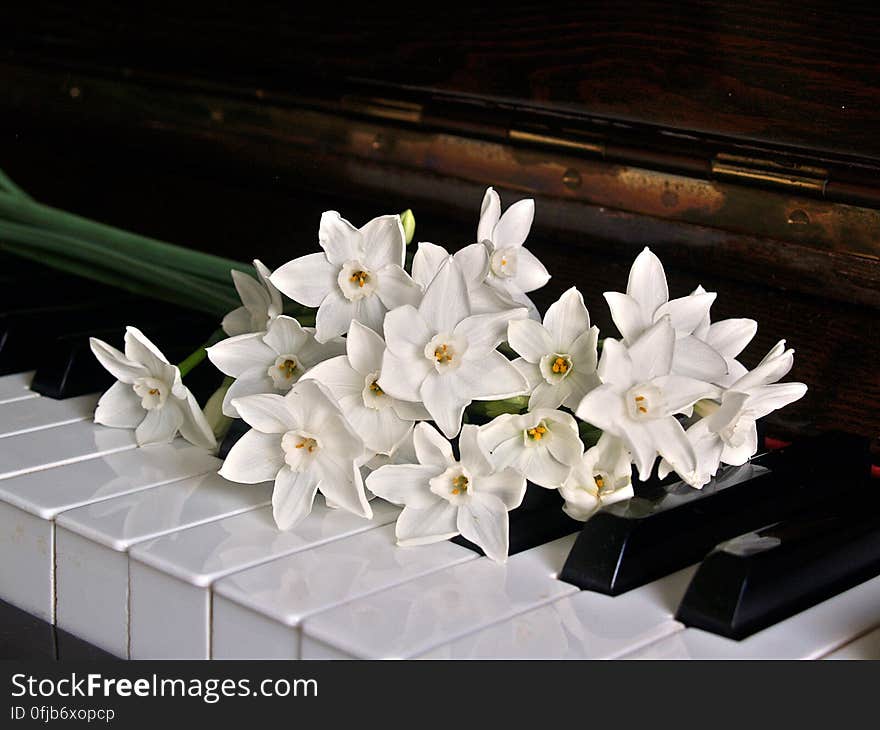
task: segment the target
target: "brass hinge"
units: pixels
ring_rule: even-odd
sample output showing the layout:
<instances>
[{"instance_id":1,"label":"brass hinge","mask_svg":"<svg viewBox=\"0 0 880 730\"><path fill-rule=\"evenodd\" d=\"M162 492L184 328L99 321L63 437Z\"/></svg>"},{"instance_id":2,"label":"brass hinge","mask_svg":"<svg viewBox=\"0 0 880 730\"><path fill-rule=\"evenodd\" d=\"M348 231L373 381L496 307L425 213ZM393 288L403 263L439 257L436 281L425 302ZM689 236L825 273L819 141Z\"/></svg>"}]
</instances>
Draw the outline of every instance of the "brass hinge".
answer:
<instances>
[{"instance_id":1,"label":"brass hinge","mask_svg":"<svg viewBox=\"0 0 880 730\"><path fill-rule=\"evenodd\" d=\"M535 144L560 149L571 150L595 155L604 156L606 150L605 143L595 138L581 137L573 135L565 137L518 129L509 129L508 134L509 140L531 144Z\"/></svg>"},{"instance_id":2,"label":"brass hinge","mask_svg":"<svg viewBox=\"0 0 880 730\"><path fill-rule=\"evenodd\" d=\"M719 153L711 161L712 176L718 179L769 185L803 192L810 191L824 195L825 189L828 183L829 171L824 168L806 165L785 163L771 160Z\"/></svg>"}]
</instances>

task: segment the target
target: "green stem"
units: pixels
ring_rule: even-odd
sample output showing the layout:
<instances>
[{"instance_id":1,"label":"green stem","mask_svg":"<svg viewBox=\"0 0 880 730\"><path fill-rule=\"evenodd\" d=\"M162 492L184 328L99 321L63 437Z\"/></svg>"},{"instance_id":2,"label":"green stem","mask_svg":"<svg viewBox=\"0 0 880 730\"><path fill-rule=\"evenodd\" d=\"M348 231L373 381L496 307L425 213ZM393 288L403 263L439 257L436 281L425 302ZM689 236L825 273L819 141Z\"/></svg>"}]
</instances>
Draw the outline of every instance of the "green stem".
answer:
<instances>
[{"instance_id":1,"label":"green stem","mask_svg":"<svg viewBox=\"0 0 880 730\"><path fill-rule=\"evenodd\" d=\"M25 200L31 200L30 196L23 190L14 183L2 169L0 169L0 188L4 189L9 193Z\"/></svg>"},{"instance_id":2,"label":"green stem","mask_svg":"<svg viewBox=\"0 0 880 730\"><path fill-rule=\"evenodd\" d=\"M201 345L193 352L177 365L183 379L189 372L207 358L207 349L226 337L226 333L219 327L209 338L206 342Z\"/></svg>"}]
</instances>

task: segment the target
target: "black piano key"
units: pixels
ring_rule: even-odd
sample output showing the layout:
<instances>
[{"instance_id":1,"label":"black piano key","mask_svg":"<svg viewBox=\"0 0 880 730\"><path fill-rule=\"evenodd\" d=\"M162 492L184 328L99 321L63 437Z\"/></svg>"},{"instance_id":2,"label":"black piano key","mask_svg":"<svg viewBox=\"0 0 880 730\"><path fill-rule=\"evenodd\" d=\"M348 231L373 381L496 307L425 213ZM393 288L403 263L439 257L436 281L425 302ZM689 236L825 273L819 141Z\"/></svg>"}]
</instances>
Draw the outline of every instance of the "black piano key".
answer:
<instances>
[{"instance_id":1,"label":"black piano key","mask_svg":"<svg viewBox=\"0 0 880 730\"><path fill-rule=\"evenodd\" d=\"M804 440L782 450L765 454L740 467L728 467L700 491L679 482L669 485L657 485L647 491L642 486L634 498L608 507L585 523L560 575L561 579L582 588L615 596L699 561L716 545L725 540L791 516L829 499L828 474L834 474L835 499L860 484L870 468L870 456L867 439L835 433Z\"/></svg>"},{"instance_id":2,"label":"black piano key","mask_svg":"<svg viewBox=\"0 0 880 730\"><path fill-rule=\"evenodd\" d=\"M237 418L232 420L225 436L220 444L218 452L218 458L225 459L231 449L240 438L250 430L250 426L241 418Z\"/></svg>"},{"instance_id":3,"label":"black piano key","mask_svg":"<svg viewBox=\"0 0 880 730\"><path fill-rule=\"evenodd\" d=\"M748 636L880 574L880 501L877 497L878 487L866 483L864 488L831 509L823 507L741 536L720 545L703 561L693 578L677 611L676 618L684 624L737 640Z\"/></svg>"},{"instance_id":4,"label":"black piano key","mask_svg":"<svg viewBox=\"0 0 880 730\"><path fill-rule=\"evenodd\" d=\"M509 512L509 547L508 554L512 555L541 545L576 532L582 524L570 518L561 510L564 501L557 491L548 489L529 483L522 505ZM455 543L483 555L483 549L460 535L450 539Z\"/></svg>"}]
</instances>

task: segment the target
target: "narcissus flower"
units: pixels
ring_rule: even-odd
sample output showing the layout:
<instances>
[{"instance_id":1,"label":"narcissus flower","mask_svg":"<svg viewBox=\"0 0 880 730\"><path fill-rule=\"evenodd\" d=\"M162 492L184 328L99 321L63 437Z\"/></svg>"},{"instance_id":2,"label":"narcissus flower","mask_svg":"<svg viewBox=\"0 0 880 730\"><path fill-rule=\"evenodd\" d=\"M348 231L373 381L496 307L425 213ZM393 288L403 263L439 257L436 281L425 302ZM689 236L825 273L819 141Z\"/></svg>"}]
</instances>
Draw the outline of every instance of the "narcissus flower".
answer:
<instances>
[{"instance_id":1,"label":"narcissus flower","mask_svg":"<svg viewBox=\"0 0 880 730\"><path fill-rule=\"evenodd\" d=\"M634 493L631 481L632 468L631 457L622 440L604 432L596 445L587 450L559 490L565 500L564 511L575 520L586 521L602 507L631 498Z\"/></svg>"},{"instance_id":2,"label":"narcissus flower","mask_svg":"<svg viewBox=\"0 0 880 730\"><path fill-rule=\"evenodd\" d=\"M138 445L168 443L179 433L193 444L211 449L217 445L211 428L193 395L182 382L179 369L170 363L153 343L137 328L126 327L124 353L96 338L90 338L91 349L102 366L118 380L99 400L94 418L97 423L112 427L134 429Z\"/></svg>"},{"instance_id":3,"label":"narcissus flower","mask_svg":"<svg viewBox=\"0 0 880 730\"><path fill-rule=\"evenodd\" d=\"M514 365L528 379L530 390L529 409L547 408L554 409L563 405L573 410L587 393L600 383L596 373L598 328L590 325L589 315L579 291L572 287L548 308L542 325L530 319L512 321L508 328L509 345L522 357L514 361Z\"/></svg>"},{"instance_id":4,"label":"narcissus flower","mask_svg":"<svg viewBox=\"0 0 880 730\"><path fill-rule=\"evenodd\" d=\"M291 529L310 514L315 496L319 490L332 505L368 519L372 518L372 510L366 497L360 469L366 458L364 443L347 421L330 393L315 380L304 380L295 384L285 396L274 394L251 395L236 399L234 405L241 416L252 428L232 447L220 471L221 476L235 482L251 484L274 480L272 503L275 521L280 529Z\"/></svg>"},{"instance_id":5,"label":"narcissus flower","mask_svg":"<svg viewBox=\"0 0 880 730\"><path fill-rule=\"evenodd\" d=\"M525 476L529 481L546 488L558 488L564 483L583 453L583 446L575 419L568 413L550 409L538 409L522 415L506 414L499 416L481 428L479 436L481 445L488 454L489 460L495 469L512 468Z\"/></svg>"},{"instance_id":6,"label":"narcissus flower","mask_svg":"<svg viewBox=\"0 0 880 730\"><path fill-rule=\"evenodd\" d=\"M234 336L248 333L265 331L271 321L283 312L283 304L280 292L270 281L271 271L256 258L253 263L258 275L257 280L237 269L231 272L234 284L242 302L242 306L228 313L222 321L222 328L227 335Z\"/></svg>"},{"instance_id":7,"label":"narcissus flower","mask_svg":"<svg viewBox=\"0 0 880 730\"><path fill-rule=\"evenodd\" d=\"M392 310L386 317L384 327L386 345L378 385L387 394L400 400L422 403L444 434L451 439L460 431L464 408L474 400L488 400L506 398L527 392L527 381L496 348L504 340L509 320L527 316L524 308L493 314L472 315L465 280L459 265L454 259L447 259L427 289L418 309L408 305Z\"/></svg>"},{"instance_id":8,"label":"narcissus flower","mask_svg":"<svg viewBox=\"0 0 880 730\"><path fill-rule=\"evenodd\" d=\"M700 399L717 396L721 390L710 383L671 373L676 337L668 316L664 317L636 339L629 348L614 339L605 339L597 372L603 384L587 394L576 410L577 416L600 429L622 439L632 454L642 480L648 479L658 451L684 479L696 469L696 456L683 428L675 416L686 412Z\"/></svg>"},{"instance_id":9,"label":"narcissus flower","mask_svg":"<svg viewBox=\"0 0 880 730\"><path fill-rule=\"evenodd\" d=\"M319 231L319 243L324 252L307 255L286 263L274 272L270 280L280 291L305 306L318 308L316 319L316 337L319 342L325 342L348 331L351 321L358 321L376 331L381 331L385 313L390 309L406 304L417 304L421 295L420 288L403 269L405 253L404 233L399 215L387 215L373 219L358 230L333 210L322 214Z\"/></svg>"},{"instance_id":10,"label":"narcissus flower","mask_svg":"<svg viewBox=\"0 0 880 730\"><path fill-rule=\"evenodd\" d=\"M524 478L512 469L494 470L477 443L477 427L469 424L463 427L459 441L460 459L455 458L450 443L428 424L420 423L415 428L413 439L419 464L382 466L367 477L367 487L378 496L404 506L395 526L399 545L421 545L448 539L460 534L480 547L488 557L498 562L506 561L509 545L509 527L508 512L522 502L526 486Z\"/></svg>"},{"instance_id":11,"label":"narcissus flower","mask_svg":"<svg viewBox=\"0 0 880 730\"><path fill-rule=\"evenodd\" d=\"M311 366L344 352L345 344L340 337L323 344L316 341L313 329L302 327L297 320L282 314L269 323L268 331L245 334L223 340L207 350L208 356L212 363L225 374L236 379L228 389L223 401L223 413L230 417L239 417L232 401L240 397L262 393L286 393Z\"/></svg>"},{"instance_id":12,"label":"narcissus flower","mask_svg":"<svg viewBox=\"0 0 880 730\"><path fill-rule=\"evenodd\" d=\"M431 417L422 405L395 399L384 392L378 383L380 377L385 343L383 338L367 327L355 321L351 324L346 341L346 354L326 360L318 364L305 375L304 379L314 379L325 385L337 400L343 413L369 449L376 453L391 454L407 436L415 420L423 420Z\"/></svg>"}]
</instances>

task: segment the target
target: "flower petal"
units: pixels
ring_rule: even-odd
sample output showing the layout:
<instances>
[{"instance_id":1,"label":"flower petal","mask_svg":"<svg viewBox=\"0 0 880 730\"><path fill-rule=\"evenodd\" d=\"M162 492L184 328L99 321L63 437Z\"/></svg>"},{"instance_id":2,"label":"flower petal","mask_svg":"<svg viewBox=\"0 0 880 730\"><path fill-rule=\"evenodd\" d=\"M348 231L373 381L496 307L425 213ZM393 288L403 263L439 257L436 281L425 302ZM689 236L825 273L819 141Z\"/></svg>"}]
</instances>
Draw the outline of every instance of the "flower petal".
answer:
<instances>
[{"instance_id":1,"label":"flower petal","mask_svg":"<svg viewBox=\"0 0 880 730\"><path fill-rule=\"evenodd\" d=\"M268 310L271 302L268 291L258 282L251 276L241 271L233 269L231 275L234 285L243 305L252 315L266 313L266 318L268 321ZM264 329L264 326L259 328Z\"/></svg>"},{"instance_id":2,"label":"flower petal","mask_svg":"<svg viewBox=\"0 0 880 730\"><path fill-rule=\"evenodd\" d=\"M406 360L425 360L424 353L425 347L434 334L420 313L414 306L405 305L388 312L384 321L384 331L386 347L395 355Z\"/></svg>"},{"instance_id":3,"label":"flower petal","mask_svg":"<svg viewBox=\"0 0 880 730\"><path fill-rule=\"evenodd\" d=\"M145 410L141 405L141 399L134 391L131 385L118 380L103 394L98 402L94 417L95 422L109 427L128 428L136 428L145 417Z\"/></svg>"},{"instance_id":4,"label":"flower petal","mask_svg":"<svg viewBox=\"0 0 880 730\"><path fill-rule=\"evenodd\" d=\"M640 481L647 481L651 473L657 452L652 434L643 424L631 420L624 431L618 434L622 439L631 453L634 462L639 472Z\"/></svg>"},{"instance_id":5,"label":"flower petal","mask_svg":"<svg viewBox=\"0 0 880 730\"><path fill-rule=\"evenodd\" d=\"M399 516L396 525L396 534L398 545L405 546L423 545L446 540L459 534L456 522L458 509L445 500L437 499L431 506L423 508L405 507Z\"/></svg>"},{"instance_id":6,"label":"flower petal","mask_svg":"<svg viewBox=\"0 0 880 730\"><path fill-rule=\"evenodd\" d=\"M757 321L750 319L740 318L723 320L710 325L707 333L702 339L725 358L734 358L739 355L752 340L757 332Z\"/></svg>"},{"instance_id":7,"label":"flower petal","mask_svg":"<svg viewBox=\"0 0 880 730\"><path fill-rule=\"evenodd\" d=\"M424 320L437 332L451 332L459 322L471 314L468 294L465 280L459 264L452 259L447 259L425 292L423 299L418 309Z\"/></svg>"},{"instance_id":8,"label":"flower petal","mask_svg":"<svg viewBox=\"0 0 880 730\"><path fill-rule=\"evenodd\" d=\"M421 403L401 400L395 398L392 401L391 407L400 418L409 422L421 420L430 420L430 415Z\"/></svg>"},{"instance_id":9,"label":"flower petal","mask_svg":"<svg viewBox=\"0 0 880 730\"><path fill-rule=\"evenodd\" d=\"M533 199L523 199L508 207L506 211L502 214L492 233L491 239L496 248L518 248L524 243L530 231L534 217L535 205Z\"/></svg>"},{"instance_id":10,"label":"flower petal","mask_svg":"<svg viewBox=\"0 0 880 730\"><path fill-rule=\"evenodd\" d=\"M608 385L602 385L588 393L576 409L576 415L583 420L602 430L621 437L626 428L627 417L623 397Z\"/></svg>"},{"instance_id":11,"label":"flower petal","mask_svg":"<svg viewBox=\"0 0 880 730\"><path fill-rule=\"evenodd\" d=\"M709 316L709 311L717 295L713 291L699 294L694 294L669 301L658 308L654 315L655 320L668 314L674 329L679 336L690 334Z\"/></svg>"},{"instance_id":12,"label":"flower petal","mask_svg":"<svg viewBox=\"0 0 880 730\"><path fill-rule=\"evenodd\" d=\"M528 406L528 410L532 411L536 409L556 409L564 402L571 392L569 381L570 377L563 381L553 384L544 381L540 382L533 388L529 398Z\"/></svg>"},{"instance_id":13,"label":"flower petal","mask_svg":"<svg viewBox=\"0 0 880 730\"><path fill-rule=\"evenodd\" d=\"M355 406L344 408L346 417L354 429L363 440L365 445L368 449L377 453L390 453L407 435L411 427L411 423L399 417L391 407L386 407L379 410L365 406L360 393L352 397Z\"/></svg>"},{"instance_id":14,"label":"flower petal","mask_svg":"<svg viewBox=\"0 0 880 730\"><path fill-rule=\"evenodd\" d=\"M179 428L181 436L192 444L207 449L214 449L217 445L213 430L191 391L186 387L184 404L182 404L183 420Z\"/></svg>"},{"instance_id":15,"label":"flower petal","mask_svg":"<svg viewBox=\"0 0 880 730\"><path fill-rule=\"evenodd\" d=\"M274 383L267 373L265 368L259 366L245 372L231 384L224 396L222 409L225 416L238 419L239 414L232 402L236 399L252 395L275 392Z\"/></svg>"},{"instance_id":16,"label":"flower petal","mask_svg":"<svg viewBox=\"0 0 880 730\"><path fill-rule=\"evenodd\" d=\"M264 343L274 351L277 355L298 354L305 344L312 339L312 335L302 327L296 319L285 315L280 315L272 321L263 339ZM270 359L275 360L274 356Z\"/></svg>"},{"instance_id":17,"label":"flower petal","mask_svg":"<svg viewBox=\"0 0 880 730\"><path fill-rule=\"evenodd\" d=\"M324 253L314 253L294 259L275 270L270 279L272 284L293 300L307 307L318 307L326 296L338 286L337 281L339 266L332 263Z\"/></svg>"},{"instance_id":18,"label":"flower petal","mask_svg":"<svg viewBox=\"0 0 880 730\"><path fill-rule=\"evenodd\" d=\"M318 457L316 465L319 469L321 477L318 487L327 500L336 506L366 519L372 519L373 513L365 494L363 481L359 466L353 461L337 458L326 450L322 450Z\"/></svg>"},{"instance_id":19,"label":"flower petal","mask_svg":"<svg viewBox=\"0 0 880 730\"><path fill-rule=\"evenodd\" d=\"M806 394L808 388L805 384L797 382L760 386L751 391L747 406L750 416L755 419L761 418L772 412L798 400Z\"/></svg>"},{"instance_id":20,"label":"flower petal","mask_svg":"<svg viewBox=\"0 0 880 730\"><path fill-rule=\"evenodd\" d=\"M269 297L268 314L271 319L283 312L283 303L281 293L271 282L272 271L267 268L259 259L254 259L253 264Z\"/></svg>"},{"instance_id":21,"label":"flower petal","mask_svg":"<svg viewBox=\"0 0 880 730\"><path fill-rule=\"evenodd\" d=\"M429 488L429 480L439 475L444 467L439 467L431 465L385 465L374 471L367 477L366 486L377 496L395 504L421 509L427 508L436 502L438 498Z\"/></svg>"},{"instance_id":22,"label":"flower petal","mask_svg":"<svg viewBox=\"0 0 880 730\"><path fill-rule=\"evenodd\" d=\"M662 390L665 407L665 416L680 413L700 399L720 397L720 389L704 381L678 375L668 375L656 378L653 383Z\"/></svg>"},{"instance_id":23,"label":"flower petal","mask_svg":"<svg viewBox=\"0 0 880 730\"><path fill-rule=\"evenodd\" d=\"M793 365L794 349L785 349L785 340L780 340L756 367L741 378L731 387L743 391L748 391L755 387L777 382L789 372Z\"/></svg>"},{"instance_id":24,"label":"flower petal","mask_svg":"<svg viewBox=\"0 0 880 730\"><path fill-rule=\"evenodd\" d=\"M419 242L418 249L413 258L412 269L412 278L422 289L426 289L442 265L450 256L447 250L441 246L427 242Z\"/></svg>"},{"instance_id":25,"label":"flower petal","mask_svg":"<svg viewBox=\"0 0 880 730\"><path fill-rule=\"evenodd\" d=\"M475 288L484 282L489 270L489 255L485 246L479 243L475 243L464 247L455 253L453 258L460 266L469 290L472 296Z\"/></svg>"},{"instance_id":26,"label":"flower petal","mask_svg":"<svg viewBox=\"0 0 880 730\"><path fill-rule=\"evenodd\" d=\"M673 353L671 368L674 373L710 382L715 382L723 378L727 373L728 368L726 360L716 351L712 347L693 336L687 336L676 340Z\"/></svg>"},{"instance_id":27,"label":"flower petal","mask_svg":"<svg viewBox=\"0 0 880 730\"><path fill-rule=\"evenodd\" d=\"M613 321L625 342L632 343L642 334L652 321L644 317L638 302L633 297L617 292L605 292L604 297L608 304Z\"/></svg>"},{"instance_id":28,"label":"flower petal","mask_svg":"<svg viewBox=\"0 0 880 730\"><path fill-rule=\"evenodd\" d=\"M433 369L430 362L424 356L417 360L406 359L386 350L383 356L381 372L378 384L385 393L396 399L407 401L422 402L421 388L424 381Z\"/></svg>"},{"instance_id":29,"label":"flower petal","mask_svg":"<svg viewBox=\"0 0 880 730\"><path fill-rule=\"evenodd\" d=\"M664 269L658 257L646 247L636 258L631 268L628 280L626 294L635 299L639 304L644 319L648 322L652 321L654 312L662 305L668 301L668 287Z\"/></svg>"},{"instance_id":30,"label":"flower petal","mask_svg":"<svg viewBox=\"0 0 880 730\"><path fill-rule=\"evenodd\" d=\"M527 448L527 460L524 470L524 474L528 480L542 487L554 489L562 485L570 475L572 468L571 464L562 463L551 454L548 448L544 447Z\"/></svg>"},{"instance_id":31,"label":"flower petal","mask_svg":"<svg viewBox=\"0 0 880 730\"><path fill-rule=\"evenodd\" d=\"M656 377L669 374L672 365L673 353L676 344L675 333L668 318L664 317L645 331L629 348L628 354L633 365L633 377L637 382L649 381Z\"/></svg>"},{"instance_id":32,"label":"flower petal","mask_svg":"<svg viewBox=\"0 0 880 730\"><path fill-rule=\"evenodd\" d=\"M508 326L507 338L511 348L529 362L537 364L544 355L553 353L555 348L552 336L544 326L534 320L521 318L510 322Z\"/></svg>"},{"instance_id":33,"label":"flower petal","mask_svg":"<svg viewBox=\"0 0 880 730\"><path fill-rule=\"evenodd\" d=\"M569 428L564 424L553 423L551 426L552 430L552 435L547 444L547 448L553 458L565 465L572 466L580 460L584 452L584 445L579 436L576 425L572 418L573 428Z\"/></svg>"},{"instance_id":34,"label":"flower petal","mask_svg":"<svg viewBox=\"0 0 880 730\"><path fill-rule=\"evenodd\" d=\"M247 333L251 331L251 314L246 308L242 306L228 313L223 319L221 323L221 327L228 336L234 336Z\"/></svg>"},{"instance_id":35,"label":"flower petal","mask_svg":"<svg viewBox=\"0 0 880 730\"><path fill-rule=\"evenodd\" d=\"M422 291L418 284L398 265L387 265L376 272L377 284L376 294L387 310L407 304L414 306L418 305L422 296Z\"/></svg>"},{"instance_id":36,"label":"flower petal","mask_svg":"<svg viewBox=\"0 0 880 730\"><path fill-rule=\"evenodd\" d=\"M455 328L453 334L464 337L468 345L466 358L484 357L488 353L496 348L507 336L509 322L525 320L527 313L523 307L507 311L469 316L460 322Z\"/></svg>"},{"instance_id":37,"label":"flower petal","mask_svg":"<svg viewBox=\"0 0 880 730\"><path fill-rule=\"evenodd\" d=\"M362 233L335 211L327 211L322 214L319 227L319 244L324 250L329 261L338 266L352 260L360 260L364 252ZM278 287L278 282L273 282ZM282 292L285 290L279 286Z\"/></svg>"},{"instance_id":38,"label":"flower petal","mask_svg":"<svg viewBox=\"0 0 880 730\"><path fill-rule=\"evenodd\" d=\"M247 371L259 367L265 370L275 361L276 352L263 341L263 333L249 333L227 338L212 346L207 349L207 355L209 359L220 371L229 376L237 378ZM285 354L295 351L287 350Z\"/></svg>"},{"instance_id":39,"label":"flower petal","mask_svg":"<svg viewBox=\"0 0 880 730\"><path fill-rule=\"evenodd\" d=\"M492 471L492 467L478 439L479 427L472 424L466 424L462 428L459 438L458 446L462 465L475 475L489 475Z\"/></svg>"},{"instance_id":40,"label":"flower petal","mask_svg":"<svg viewBox=\"0 0 880 730\"><path fill-rule=\"evenodd\" d=\"M347 300L337 287L326 295L318 309L316 317L316 339L320 342L325 343L331 339L347 332L352 320L356 318L358 311L357 303Z\"/></svg>"},{"instance_id":41,"label":"flower petal","mask_svg":"<svg viewBox=\"0 0 880 730\"><path fill-rule=\"evenodd\" d=\"M317 364L302 376L302 381L314 379L326 386L334 395L338 399L352 395L360 396L364 388L364 376L359 373L352 368L348 356L341 355Z\"/></svg>"},{"instance_id":42,"label":"flower petal","mask_svg":"<svg viewBox=\"0 0 880 730\"><path fill-rule=\"evenodd\" d=\"M254 484L274 480L277 474L285 465L280 435L263 433L251 428L232 446L219 472L220 476L231 481L244 484Z\"/></svg>"},{"instance_id":43,"label":"flower petal","mask_svg":"<svg viewBox=\"0 0 880 730\"><path fill-rule=\"evenodd\" d=\"M129 360L143 364L152 375L159 378L172 380L171 372L177 370L174 366L170 365L167 359L155 345L137 327L127 326L124 339L125 345L125 355Z\"/></svg>"},{"instance_id":44,"label":"flower petal","mask_svg":"<svg viewBox=\"0 0 880 730\"><path fill-rule=\"evenodd\" d=\"M459 368L449 374L448 380L452 382L455 392L462 401L503 399L528 393L528 384L525 378L507 358L499 352L491 351L479 360L473 360L466 358ZM421 391L424 396L424 384Z\"/></svg>"},{"instance_id":45,"label":"flower petal","mask_svg":"<svg viewBox=\"0 0 880 730\"><path fill-rule=\"evenodd\" d=\"M363 240L364 264L374 270L390 264L403 268L405 257L405 235L401 220L399 215L384 215L372 219L359 229Z\"/></svg>"},{"instance_id":46,"label":"flower petal","mask_svg":"<svg viewBox=\"0 0 880 730\"><path fill-rule=\"evenodd\" d=\"M294 429L300 427L288 408L284 397L275 393L269 394L249 395L235 400L233 404L240 415L251 427L263 433L272 434L281 434Z\"/></svg>"},{"instance_id":47,"label":"flower petal","mask_svg":"<svg viewBox=\"0 0 880 730\"><path fill-rule=\"evenodd\" d=\"M619 341L607 337L603 343L603 349L597 370L597 374L602 382L623 388L627 388L634 384L633 365L627 348Z\"/></svg>"},{"instance_id":48,"label":"flower petal","mask_svg":"<svg viewBox=\"0 0 880 730\"><path fill-rule=\"evenodd\" d=\"M758 437L756 425L753 421L746 436L745 440L740 446L734 447L725 444L722 451L721 458L722 462L729 465L738 466L745 464L757 451L758 447Z\"/></svg>"},{"instance_id":49,"label":"flower petal","mask_svg":"<svg viewBox=\"0 0 880 730\"><path fill-rule=\"evenodd\" d=\"M280 530L287 530L294 527L308 516L311 512L318 485L318 481L315 474L310 470L302 472L293 472L289 467L285 466L277 473L272 498L273 516L277 525Z\"/></svg>"},{"instance_id":50,"label":"flower petal","mask_svg":"<svg viewBox=\"0 0 880 730\"><path fill-rule=\"evenodd\" d=\"M131 385L135 379L150 375L149 371L142 365L129 359L120 351L99 339L90 336L90 346L93 353L103 367L120 382Z\"/></svg>"},{"instance_id":51,"label":"flower petal","mask_svg":"<svg viewBox=\"0 0 880 730\"><path fill-rule=\"evenodd\" d=\"M135 434L138 445L169 443L176 435L183 421L184 416L181 408L171 396L163 406L147 411L146 416L136 429Z\"/></svg>"},{"instance_id":52,"label":"flower petal","mask_svg":"<svg viewBox=\"0 0 880 730\"><path fill-rule=\"evenodd\" d=\"M561 353L569 353L575 340L590 329L590 322L589 315L581 294L575 286L565 292L561 297L548 308L543 321L544 326L550 334L553 341L555 351Z\"/></svg>"},{"instance_id":53,"label":"flower petal","mask_svg":"<svg viewBox=\"0 0 880 730\"><path fill-rule=\"evenodd\" d=\"M526 480L524 476L513 469L506 469L483 476L479 476L476 481L475 494L490 494L501 500L508 511L517 507L522 503L526 489Z\"/></svg>"},{"instance_id":54,"label":"flower petal","mask_svg":"<svg viewBox=\"0 0 880 730\"><path fill-rule=\"evenodd\" d=\"M492 241L492 235L501 215L501 203L500 198L496 191L490 186L486 191L482 200L480 217L477 232L477 241L480 242L488 240Z\"/></svg>"},{"instance_id":55,"label":"flower petal","mask_svg":"<svg viewBox=\"0 0 880 730\"><path fill-rule=\"evenodd\" d=\"M546 382L543 377L537 364L531 363L520 357L510 362L526 379L528 387L528 391L532 391L541 383Z\"/></svg>"},{"instance_id":56,"label":"flower petal","mask_svg":"<svg viewBox=\"0 0 880 730\"><path fill-rule=\"evenodd\" d=\"M644 421L644 427L650 432L655 449L673 468L680 476L688 475L694 472L696 468L696 456L692 445L688 439L682 426L674 417L666 418L652 419Z\"/></svg>"},{"instance_id":57,"label":"flower petal","mask_svg":"<svg viewBox=\"0 0 880 730\"><path fill-rule=\"evenodd\" d=\"M517 270L513 280L516 286L524 293L531 292L541 288L550 280L551 276L541 261L527 249L523 247L518 250L517 257Z\"/></svg>"},{"instance_id":58,"label":"flower petal","mask_svg":"<svg viewBox=\"0 0 880 730\"><path fill-rule=\"evenodd\" d=\"M475 493L468 502L459 508L457 518L457 527L462 536L479 546L488 557L499 563L506 562L509 546L509 522L506 505L495 495Z\"/></svg>"},{"instance_id":59,"label":"flower petal","mask_svg":"<svg viewBox=\"0 0 880 730\"><path fill-rule=\"evenodd\" d=\"M450 443L438 433L436 429L426 423L420 423L415 426L413 437L413 445L420 464L445 469L456 463Z\"/></svg>"}]
</instances>

